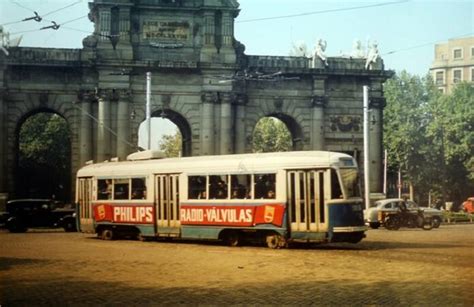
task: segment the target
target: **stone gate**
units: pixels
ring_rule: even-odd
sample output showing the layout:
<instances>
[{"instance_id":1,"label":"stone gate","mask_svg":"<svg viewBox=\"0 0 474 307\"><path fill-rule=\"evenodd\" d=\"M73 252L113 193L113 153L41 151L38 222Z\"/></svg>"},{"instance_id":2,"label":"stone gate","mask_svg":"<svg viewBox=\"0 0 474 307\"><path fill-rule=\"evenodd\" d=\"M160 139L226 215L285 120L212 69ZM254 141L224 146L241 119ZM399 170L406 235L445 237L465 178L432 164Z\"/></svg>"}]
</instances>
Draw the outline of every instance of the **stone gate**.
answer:
<instances>
[{"instance_id":1,"label":"stone gate","mask_svg":"<svg viewBox=\"0 0 474 307\"><path fill-rule=\"evenodd\" d=\"M365 58L349 57L319 57L255 56L245 54L245 46L234 38L234 21L240 11L236 0L96 0L89 4L90 10L89 18L95 24L94 33L83 39L83 49L26 48L22 47L10 48L8 57L0 51L0 193L8 193L14 198L15 184L15 167L18 154L18 131L24 120L33 114L45 111L57 113L67 121L70 130L72 177L87 160L102 161L115 157L123 159L130 153L138 150L138 127L145 117L146 72L152 72L152 116L161 116L175 122L183 137L183 156L250 152L253 129L261 117L272 116L283 120L292 134L294 150L329 150L349 153L362 162L363 136L362 85L370 85L370 134L371 192L380 192L382 183L382 122L384 101L382 84L393 73L384 70L381 58L367 68Z\"/></svg>"}]
</instances>

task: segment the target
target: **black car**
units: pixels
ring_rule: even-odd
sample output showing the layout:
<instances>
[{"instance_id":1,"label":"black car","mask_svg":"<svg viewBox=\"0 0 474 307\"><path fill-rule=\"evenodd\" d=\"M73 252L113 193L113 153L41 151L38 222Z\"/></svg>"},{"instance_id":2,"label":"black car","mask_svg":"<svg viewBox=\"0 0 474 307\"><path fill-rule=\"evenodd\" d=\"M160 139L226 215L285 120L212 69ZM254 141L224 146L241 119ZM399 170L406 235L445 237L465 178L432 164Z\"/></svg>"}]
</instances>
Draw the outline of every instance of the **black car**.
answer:
<instances>
[{"instance_id":1,"label":"black car","mask_svg":"<svg viewBox=\"0 0 474 307\"><path fill-rule=\"evenodd\" d=\"M19 199L8 201L6 205L6 211L8 215L5 226L10 232L25 232L28 228L41 227L50 227L63 228L67 232L77 231L76 230L75 210L73 208L69 208L60 202L49 199Z\"/></svg>"}]
</instances>

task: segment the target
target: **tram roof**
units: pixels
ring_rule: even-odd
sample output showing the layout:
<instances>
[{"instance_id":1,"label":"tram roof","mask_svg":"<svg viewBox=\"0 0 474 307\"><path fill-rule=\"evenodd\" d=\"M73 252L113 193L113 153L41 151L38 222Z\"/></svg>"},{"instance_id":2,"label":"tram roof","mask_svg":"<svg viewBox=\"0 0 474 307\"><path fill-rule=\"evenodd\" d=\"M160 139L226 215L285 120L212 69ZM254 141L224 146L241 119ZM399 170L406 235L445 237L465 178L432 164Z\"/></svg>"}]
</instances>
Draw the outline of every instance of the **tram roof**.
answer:
<instances>
[{"instance_id":1,"label":"tram roof","mask_svg":"<svg viewBox=\"0 0 474 307\"><path fill-rule=\"evenodd\" d=\"M182 157L178 158L151 159L131 161L104 162L87 165L82 168L78 171L78 176L82 177L93 176L117 176L146 175L152 173L178 173L201 174L220 174L229 173L233 174L246 173L272 172L278 169L296 169L316 167L327 167L331 165L339 165L342 159L348 161L353 158L347 154L324 151L295 151L291 152L257 153L207 156Z\"/></svg>"}]
</instances>

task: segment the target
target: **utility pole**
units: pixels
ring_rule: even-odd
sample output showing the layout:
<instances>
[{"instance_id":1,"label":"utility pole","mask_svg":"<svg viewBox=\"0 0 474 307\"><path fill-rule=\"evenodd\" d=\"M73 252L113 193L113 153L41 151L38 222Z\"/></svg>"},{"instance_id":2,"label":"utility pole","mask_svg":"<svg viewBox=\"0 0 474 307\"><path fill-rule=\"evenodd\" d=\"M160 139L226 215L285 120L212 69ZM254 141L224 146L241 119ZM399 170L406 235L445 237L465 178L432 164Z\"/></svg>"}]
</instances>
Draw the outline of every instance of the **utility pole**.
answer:
<instances>
[{"instance_id":1,"label":"utility pole","mask_svg":"<svg viewBox=\"0 0 474 307\"><path fill-rule=\"evenodd\" d=\"M364 136L363 140L364 144L364 189L365 205L365 209L368 209L370 205L370 185L369 158L369 105L368 90L368 86L363 86L363 124Z\"/></svg>"},{"instance_id":2,"label":"utility pole","mask_svg":"<svg viewBox=\"0 0 474 307\"><path fill-rule=\"evenodd\" d=\"M148 140L147 149L151 151L151 72L147 72L146 75L146 114L147 128Z\"/></svg>"}]
</instances>

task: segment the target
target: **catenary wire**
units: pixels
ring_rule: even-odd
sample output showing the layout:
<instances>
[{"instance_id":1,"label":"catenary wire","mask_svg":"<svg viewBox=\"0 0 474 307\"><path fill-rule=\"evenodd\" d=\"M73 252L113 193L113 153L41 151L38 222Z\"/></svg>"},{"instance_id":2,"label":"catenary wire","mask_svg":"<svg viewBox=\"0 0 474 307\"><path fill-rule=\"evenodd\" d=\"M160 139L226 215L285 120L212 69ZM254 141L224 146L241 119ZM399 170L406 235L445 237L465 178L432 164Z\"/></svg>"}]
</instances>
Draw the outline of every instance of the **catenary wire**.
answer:
<instances>
[{"instance_id":1,"label":"catenary wire","mask_svg":"<svg viewBox=\"0 0 474 307\"><path fill-rule=\"evenodd\" d=\"M407 2L410 2L410 0L404 0L400 1L374 4L361 6L357 6L344 8L332 9L317 11L294 14L278 16L258 18L243 20L237 20L236 23L244 23L260 21L264 21L277 19L281 19L298 17L312 15L345 11L361 9L376 7L392 5L399 4Z\"/></svg>"}]
</instances>

